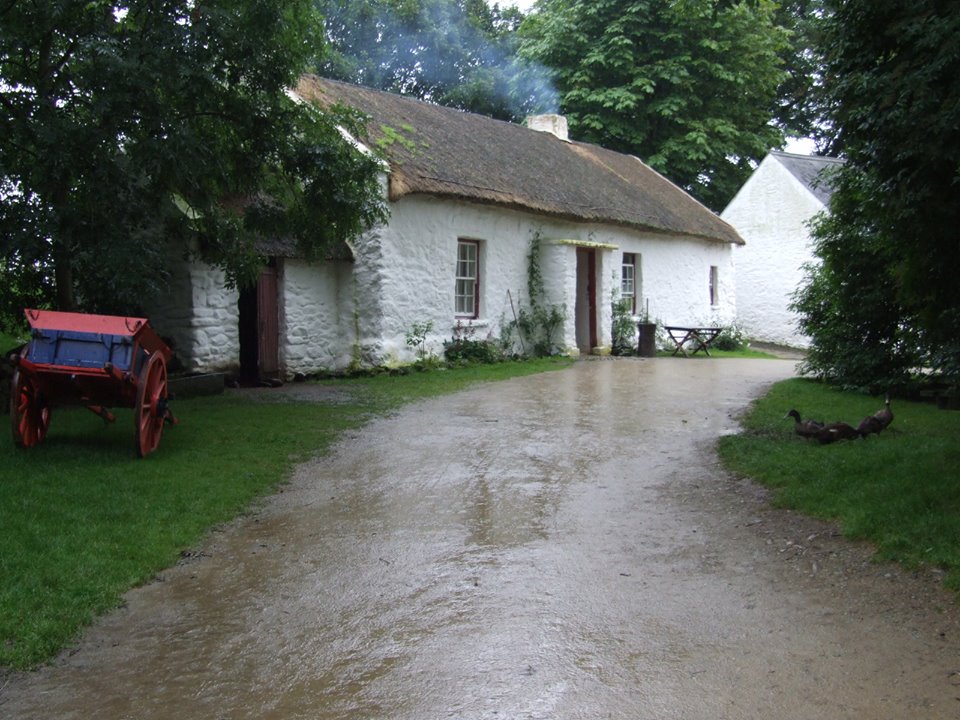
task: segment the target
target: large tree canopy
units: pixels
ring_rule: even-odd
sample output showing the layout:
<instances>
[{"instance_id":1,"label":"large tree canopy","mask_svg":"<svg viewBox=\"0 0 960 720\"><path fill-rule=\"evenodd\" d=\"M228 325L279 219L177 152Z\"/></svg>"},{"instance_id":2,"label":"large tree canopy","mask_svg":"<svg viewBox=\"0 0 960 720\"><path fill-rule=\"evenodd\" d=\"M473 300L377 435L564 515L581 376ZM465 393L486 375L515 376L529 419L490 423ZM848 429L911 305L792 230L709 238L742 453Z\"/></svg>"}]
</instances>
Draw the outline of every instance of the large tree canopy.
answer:
<instances>
[{"instance_id":1,"label":"large tree canopy","mask_svg":"<svg viewBox=\"0 0 960 720\"><path fill-rule=\"evenodd\" d=\"M799 297L798 306L814 342L811 368L847 384L870 385L903 381L911 368L921 364L960 373L960 296L957 292L957 270L960 266L960 90L960 21L955 3L939 0L918 0L909 4L894 0L831 0L826 36L827 86L839 142L847 158L831 203L831 216L816 227L817 252L823 262ZM846 330L837 333L830 319L840 317ZM850 362L852 357L871 357L871 362Z\"/></svg>"},{"instance_id":2,"label":"large tree canopy","mask_svg":"<svg viewBox=\"0 0 960 720\"><path fill-rule=\"evenodd\" d=\"M506 120L521 120L531 111L553 109L557 100L547 72L534 64L518 60L516 29L523 17L515 8L490 7L485 0L317 0L316 4L325 19L327 47L318 62L318 72L324 76L409 96Z\"/></svg>"},{"instance_id":3,"label":"large tree canopy","mask_svg":"<svg viewBox=\"0 0 960 720\"><path fill-rule=\"evenodd\" d=\"M825 0L782 0L775 14L775 23L789 31L788 44L781 53L786 76L778 91L778 107L774 122L790 137L814 139L820 154L837 155L833 128L829 123L829 101L823 90L824 71L823 42Z\"/></svg>"},{"instance_id":4,"label":"large tree canopy","mask_svg":"<svg viewBox=\"0 0 960 720\"><path fill-rule=\"evenodd\" d=\"M319 114L286 94L322 42L321 25L310 0L154 0L132 3L97 0L14 0L0 3L0 220L5 294L37 292L54 269L59 306L131 312L151 292L162 290L167 256L174 240L226 269L232 278L243 278L256 261L255 239L266 236L294 239L306 255L320 253L329 242L353 236L382 217L374 161L352 150L336 127L347 118Z\"/></svg>"},{"instance_id":5,"label":"large tree canopy","mask_svg":"<svg viewBox=\"0 0 960 720\"><path fill-rule=\"evenodd\" d=\"M771 122L777 116L778 90L785 77L779 54L787 47L787 31L775 23L776 4L767 0L649 0L627 3L620 0L540 0L536 11L521 25L522 53L554 69L562 107L570 122L571 135L623 152L635 154L713 208L720 211L768 150L783 145L783 132Z\"/></svg>"}]
</instances>

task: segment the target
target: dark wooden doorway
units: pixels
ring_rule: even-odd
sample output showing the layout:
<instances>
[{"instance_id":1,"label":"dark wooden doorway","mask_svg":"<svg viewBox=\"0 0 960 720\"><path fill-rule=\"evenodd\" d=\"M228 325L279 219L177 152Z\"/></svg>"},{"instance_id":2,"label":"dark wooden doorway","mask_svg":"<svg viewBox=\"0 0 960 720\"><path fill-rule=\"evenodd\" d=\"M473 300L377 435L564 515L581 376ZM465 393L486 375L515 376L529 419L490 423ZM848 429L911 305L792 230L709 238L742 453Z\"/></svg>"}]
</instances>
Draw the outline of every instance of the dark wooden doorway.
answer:
<instances>
[{"instance_id":1,"label":"dark wooden doorway","mask_svg":"<svg viewBox=\"0 0 960 720\"><path fill-rule=\"evenodd\" d=\"M239 314L240 354L241 380L250 383L276 379L279 377L279 324L278 275L275 262L271 261L270 265L263 269L255 287L241 290L238 304Z\"/></svg>"},{"instance_id":2,"label":"dark wooden doorway","mask_svg":"<svg viewBox=\"0 0 960 720\"><path fill-rule=\"evenodd\" d=\"M577 276L576 303L575 311L576 319L576 340L581 353L589 354L598 344L597 311L597 250L590 248L577 248L576 254Z\"/></svg>"}]
</instances>

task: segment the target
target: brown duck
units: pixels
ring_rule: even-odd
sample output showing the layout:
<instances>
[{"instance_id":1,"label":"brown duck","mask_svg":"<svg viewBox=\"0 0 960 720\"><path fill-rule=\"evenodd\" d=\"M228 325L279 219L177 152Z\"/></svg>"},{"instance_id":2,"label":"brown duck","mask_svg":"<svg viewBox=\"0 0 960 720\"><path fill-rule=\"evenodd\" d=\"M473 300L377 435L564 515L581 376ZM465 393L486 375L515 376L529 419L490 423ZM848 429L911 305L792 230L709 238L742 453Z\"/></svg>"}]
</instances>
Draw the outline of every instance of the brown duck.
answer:
<instances>
[{"instance_id":1,"label":"brown duck","mask_svg":"<svg viewBox=\"0 0 960 720\"><path fill-rule=\"evenodd\" d=\"M894 416L890 407L890 399L888 394L885 399L885 404L883 408L872 415L868 416L861 421L857 428L857 430L861 436L865 437L870 434L879 433L891 424Z\"/></svg>"},{"instance_id":2,"label":"brown duck","mask_svg":"<svg viewBox=\"0 0 960 720\"><path fill-rule=\"evenodd\" d=\"M792 417L795 422L794 428L796 434L807 438L816 437L818 432L823 429L824 424L814 420L802 420L799 412L795 409L791 409L783 418Z\"/></svg>"},{"instance_id":3,"label":"brown duck","mask_svg":"<svg viewBox=\"0 0 960 720\"><path fill-rule=\"evenodd\" d=\"M862 435L859 430L844 422L836 422L825 425L814 435L819 443L824 444L828 444L840 440L846 440L858 438Z\"/></svg>"}]
</instances>

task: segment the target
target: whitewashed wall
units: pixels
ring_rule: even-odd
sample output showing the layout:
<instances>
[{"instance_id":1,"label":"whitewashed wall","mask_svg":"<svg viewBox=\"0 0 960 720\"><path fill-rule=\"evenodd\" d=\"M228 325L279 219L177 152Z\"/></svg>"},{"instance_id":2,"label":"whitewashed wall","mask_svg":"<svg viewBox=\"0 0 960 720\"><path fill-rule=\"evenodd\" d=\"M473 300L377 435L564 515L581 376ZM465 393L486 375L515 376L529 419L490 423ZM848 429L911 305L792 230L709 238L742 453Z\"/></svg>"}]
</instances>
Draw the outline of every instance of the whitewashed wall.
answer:
<instances>
[{"instance_id":1,"label":"whitewashed wall","mask_svg":"<svg viewBox=\"0 0 960 720\"><path fill-rule=\"evenodd\" d=\"M344 261L330 261L322 263L309 263L302 260L286 259L280 263L279 301L280 321L280 361L286 378L342 368L349 365L356 338L356 330L351 313L345 311L352 305L351 298L353 263Z\"/></svg>"},{"instance_id":2,"label":"whitewashed wall","mask_svg":"<svg viewBox=\"0 0 960 720\"><path fill-rule=\"evenodd\" d=\"M375 255L367 248L358 259L358 292L364 346L376 350L381 362L389 364L409 361L415 358L415 352L406 345L405 335L414 323L432 322L434 327L427 346L433 353L442 354L443 342L452 338L456 321L454 310L455 277L458 239L479 240L480 282L480 317L472 322L478 339L499 336L501 319L512 317L507 291L511 291L514 303L526 302L526 257L533 228L527 217L519 213L482 206L411 195L392 205L389 226L380 229L378 240L379 253ZM367 321L369 314L379 315L379 322ZM367 246L370 239L364 238L357 246Z\"/></svg>"},{"instance_id":3,"label":"whitewashed wall","mask_svg":"<svg viewBox=\"0 0 960 720\"><path fill-rule=\"evenodd\" d=\"M169 337L173 342L176 357L184 364L186 370L200 372L226 371L235 372L239 367L239 315L237 290L226 288L224 273L203 263L182 261L177 263L172 271L169 289L149 313L151 324L161 336Z\"/></svg>"},{"instance_id":4,"label":"whitewashed wall","mask_svg":"<svg viewBox=\"0 0 960 720\"><path fill-rule=\"evenodd\" d=\"M408 362L415 354L406 346L404 335L414 322L432 321L434 329L427 346L435 353L442 354L442 343L452 336L454 325L454 281L457 238L480 240L481 290L477 337L499 336L501 321L512 319L509 291L515 305L527 304L527 256L533 233L541 232L542 266L549 303L566 305L567 316L561 346L576 354L575 304L576 300L576 244L597 248L598 272L598 335L602 350L611 346L612 300L619 293L622 253L631 251L640 257L643 299L649 298L651 316L667 324L729 324L737 314L732 251L729 244L641 233L621 228L554 222L532 215L486 206L422 197L408 197L393 205L389 227L381 229L376 244L380 253L367 252L358 258L358 275L377 280L359 284L360 317L378 307L380 314L379 336L363 335L363 346L374 349L381 362ZM719 304L710 306L709 281L711 265L719 267ZM367 264L367 259L382 266L382 273ZM364 328L375 328L374 323L364 323Z\"/></svg>"},{"instance_id":5,"label":"whitewashed wall","mask_svg":"<svg viewBox=\"0 0 960 720\"><path fill-rule=\"evenodd\" d=\"M521 306L529 307L527 288L527 258L534 233L541 235L541 264L548 303L567 307L560 345L567 353L576 354L577 247L594 247L597 259L599 352L610 350L613 300L619 294L622 253L636 253L638 258L638 309L649 299L651 317L667 324L726 324L735 314L732 251L728 244L662 236L619 228L555 222L529 214L482 205L413 196L393 204L390 224L369 233L355 243L355 261L310 263L289 259L279 262L280 357L284 378L346 368L356 362L366 365L397 364L415 360L415 349L408 347L404 336L415 323L433 322L427 348L438 356L455 331L454 290L458 238L480 241L480 317L472 322L478 339L497 337ZM196 263L185 263L177 270L168 299L151 316L159 331L173 338L190 371L237 370L239 363L238 292L225 289L221 272ZM714 308L709 305L709 266L719 267L720 301Z\"/></svg>"},{"instance_id":6,"label":"whitewashed wall","mask_svg":"<svg viewBox=\"0 0 960 720\"><path fill-rule=\"evenodd\" d=\"M704 241L691 238L668 237L617 228L595 231L592 236L597 242L617 246L618 250L610 253L609 262L605 262L604 299L608 312L613 292L619 295L622 253L637 254L637 310L642 311L649 299L650 319L668 325L725 325L733 321L736 315L737 299L732 246L726 243ZM710 266L718 267L718 304L710 305Z\"/></svg>"},{"instance_id":7,"label":"whitewashed wall","mask_svg":"<svg viewBox=\"0 0 960 720\"><path fill-rule=\"evenodd\" d=\"M810 340L798 330L796 314L789 310L791 296L803 280L802 264L813 260L807 222L824 208L823 204L772 155L768 154L720 216L735 227L747 244L734 250L737 282L737 318L746 335L752 339L795 347L808 347Z\"/></svg>"}]
</instances>

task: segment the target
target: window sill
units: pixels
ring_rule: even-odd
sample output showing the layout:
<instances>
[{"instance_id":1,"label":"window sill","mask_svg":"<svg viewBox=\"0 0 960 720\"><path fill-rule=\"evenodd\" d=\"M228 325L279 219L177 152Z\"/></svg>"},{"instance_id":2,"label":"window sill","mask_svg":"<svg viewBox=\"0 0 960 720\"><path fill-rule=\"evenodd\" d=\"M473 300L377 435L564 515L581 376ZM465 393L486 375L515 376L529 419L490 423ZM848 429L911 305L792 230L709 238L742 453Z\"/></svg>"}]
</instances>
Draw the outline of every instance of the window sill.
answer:
<instances>
[{"instance_id":1,"label":"window sill","mask_svg":"<svg viewBox=\"0 0 960 720\"><path fill-rule=\"evenodd\" d=\"M454 329L458 327L458 326L465 329L470 328L488 328L491 324L490 319L480 318L475 319L467 318L454 318L452 328Z\"/></svg>"}]
</instances>

